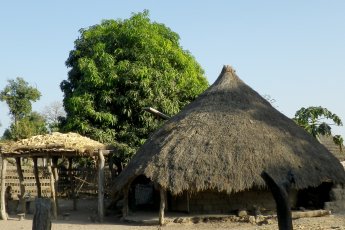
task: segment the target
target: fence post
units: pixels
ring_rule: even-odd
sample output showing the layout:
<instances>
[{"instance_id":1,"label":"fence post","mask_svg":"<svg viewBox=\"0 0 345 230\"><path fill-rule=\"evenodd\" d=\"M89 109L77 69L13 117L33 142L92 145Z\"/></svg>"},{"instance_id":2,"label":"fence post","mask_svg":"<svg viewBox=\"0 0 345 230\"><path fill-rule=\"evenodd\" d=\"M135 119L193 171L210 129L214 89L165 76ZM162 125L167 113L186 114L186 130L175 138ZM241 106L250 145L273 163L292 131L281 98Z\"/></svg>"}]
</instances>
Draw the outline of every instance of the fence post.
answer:
<instances>
[{"instance_id":1,"label":"fence post","mask_svg":"<svg viewBox=\"0 0 345 230\"><path fill-rule=\"evenodd\" d=\"M51 203L50 199L36 198L35 201L35 213L33 219L32 230L51 230Z\"/></svg>"}]
</instances>

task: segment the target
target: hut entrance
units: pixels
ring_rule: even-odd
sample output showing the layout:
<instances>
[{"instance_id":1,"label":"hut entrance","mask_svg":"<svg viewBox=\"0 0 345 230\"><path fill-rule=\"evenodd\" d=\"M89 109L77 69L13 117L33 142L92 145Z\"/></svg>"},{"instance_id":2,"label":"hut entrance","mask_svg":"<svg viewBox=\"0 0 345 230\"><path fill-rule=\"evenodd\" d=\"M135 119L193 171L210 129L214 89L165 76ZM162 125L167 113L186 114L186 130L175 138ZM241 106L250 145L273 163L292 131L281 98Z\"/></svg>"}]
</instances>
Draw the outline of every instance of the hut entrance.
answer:
<instances>
[{"instance_id":1,"label":"hut entrance","mask_svg":"<svg viewBox=\"0 0 345 230\"><path fill-rule=\"evenodd\" d=\"M158 211L159 209L160 198L159 197L159 190L156 189L152 181L143 175L140 175L133 181L130 187L129 194L129 206L131 210L136 211Z\"/></svg>"},{"instance_id":2,"label":"hut entrance","mask_svg":"<svg viewBox=\"0 0 345 230\"><path fill-rule=\"evenodd\" d=\"M317 187L311 187L301 190L298 192L297 201L297 207L301 207L309 209L323 209L324 207L325 202L329 202L330 200L330 192L333 186L333 182L325 182L323 183Z\"/></svg>"}]
</instances>

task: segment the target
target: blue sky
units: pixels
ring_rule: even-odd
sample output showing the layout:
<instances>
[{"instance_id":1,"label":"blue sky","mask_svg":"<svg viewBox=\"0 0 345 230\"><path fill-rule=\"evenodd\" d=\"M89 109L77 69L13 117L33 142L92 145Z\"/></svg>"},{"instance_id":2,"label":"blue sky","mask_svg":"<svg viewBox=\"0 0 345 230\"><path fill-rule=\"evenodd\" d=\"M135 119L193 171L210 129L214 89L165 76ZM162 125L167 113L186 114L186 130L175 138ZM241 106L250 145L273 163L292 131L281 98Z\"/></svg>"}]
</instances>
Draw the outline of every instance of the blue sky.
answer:
<instances>
[{"instance_id":1,"label":"blue sky","mask_svg":"<svg viewBox=\"0 0 345 230\"><path fill-rule=\"evenodd\" d=\"M189 50L205 70L209 82L213 83L224 64L232 65L236 70L240 78L261 94L267 94L276 100L275 104L281 112L291 118L300 107L315 106L323 106L338 114L345 122L345 64L345 1L339 0L327 1L309 0L301 1L295 0L255 1L243 0L239 1L221 0L210 1L178 0L173 1L135 0L120 1L110 0L90 1L86 0L34 1L23 1L14 0L0 2L0 89L4 88L8 79L13 79L19 76L38 88L42 94L41 100L33 104L34 110L41 112L44 107L55 101L61 101L63 96L59 86L60 82L67 78L68 70L64 64L79 34L78 30L100 23L102 19L124 19L130 17L133 12L140 12L148 8L151 20L163 23L179 34L183 48ZM6 103L0 102L0 135L10 122ZM345 135L345 127L334 129L335 134Z\"/></svg>"}]
</instances>

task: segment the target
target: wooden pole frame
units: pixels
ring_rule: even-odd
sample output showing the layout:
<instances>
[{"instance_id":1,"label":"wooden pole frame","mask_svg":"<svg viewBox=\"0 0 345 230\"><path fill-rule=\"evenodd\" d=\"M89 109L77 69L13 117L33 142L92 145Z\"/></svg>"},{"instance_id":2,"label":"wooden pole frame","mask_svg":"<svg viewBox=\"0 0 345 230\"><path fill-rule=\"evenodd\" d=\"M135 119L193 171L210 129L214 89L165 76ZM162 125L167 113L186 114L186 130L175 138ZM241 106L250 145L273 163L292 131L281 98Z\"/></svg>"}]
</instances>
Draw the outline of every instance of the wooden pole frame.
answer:
<instances>
[{"instance_id":1,"label":"wooden pole frame","mask_svg":"<svg viewBox=\"0 0 345 230\"><path fill-rule=\"evenodd\" d=\"M6 158L2 158L2 162L1 179L1 198L0 202L1 204L0 211L1 219L3 220L7 220L8 218L8 216L6 210L5 192L6 188L5 189L6 177L7 160Z\"/></svg>"},{"instance_id":2,"label":"wooden pole frame","mask_svg":"<svg viewBox=\"0 0 345 230\"><path fill-rule=\"evenodd\" d=\"M101 149L98 152L98 213L99 221L102 222L103 222L104 214L104 173L105 159Z\"/></svg>"},{"instance_id":3,"label":"wooden pole frame","mask_svg":"<svg viewBox=\"0 0 345 230\"><path fill-rule=\"evenodd\" d=\"M17 172L20 186L20 197L21 211L22 213L26 213L26 204L24 194L25 196L25 189L24 178L21 165L21 157L15 157L16 163Z\"/></svg>"}]
</instances>

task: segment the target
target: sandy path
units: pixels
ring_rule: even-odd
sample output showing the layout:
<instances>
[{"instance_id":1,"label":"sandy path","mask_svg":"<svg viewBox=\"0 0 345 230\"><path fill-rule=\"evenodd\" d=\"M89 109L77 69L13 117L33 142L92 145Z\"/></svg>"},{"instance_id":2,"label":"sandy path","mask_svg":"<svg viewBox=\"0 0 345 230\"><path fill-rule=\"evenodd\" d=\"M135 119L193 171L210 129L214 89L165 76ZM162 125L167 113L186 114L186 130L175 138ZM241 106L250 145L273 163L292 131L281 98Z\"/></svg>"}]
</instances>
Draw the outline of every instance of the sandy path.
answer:
<instances>
[{"instance_id":1,"label":"sandy path","mask_svg":"<svg viewBox=\"0 0 345 230\"><path fill-rule=\"evenodd\" d=\"M125 223L116 218L106 218L104 223L92 223L86 215L75 213L76 217L72 212L71 220L66 221L61 219L53 221L52 228L54 230L92 230L97 229L108 230L136 230L134 229L147 230L160 229L157 225L145 226L145 225ZM220 222L208 223L200 223L196 224L190 223L179 224L175 223L170 223L163 227L161 229L172 230L183 229L191 230L198 229L204 230L209 229L239 229L252 230L256 229L261 230L269 230L278 229L277 222L274 221L272 224L259 226L246 223ZM341 215L332 215L327 217L305 218L294 220L293 224L295 229L321 230L322 229L339 229L345 230L345 214ZM12 218L6 221L0 221L0 229L8 230L31 229L32 227L32 216L28 215L26 220L20 221L16 218Z\"/></svg>"}]
</instances>

